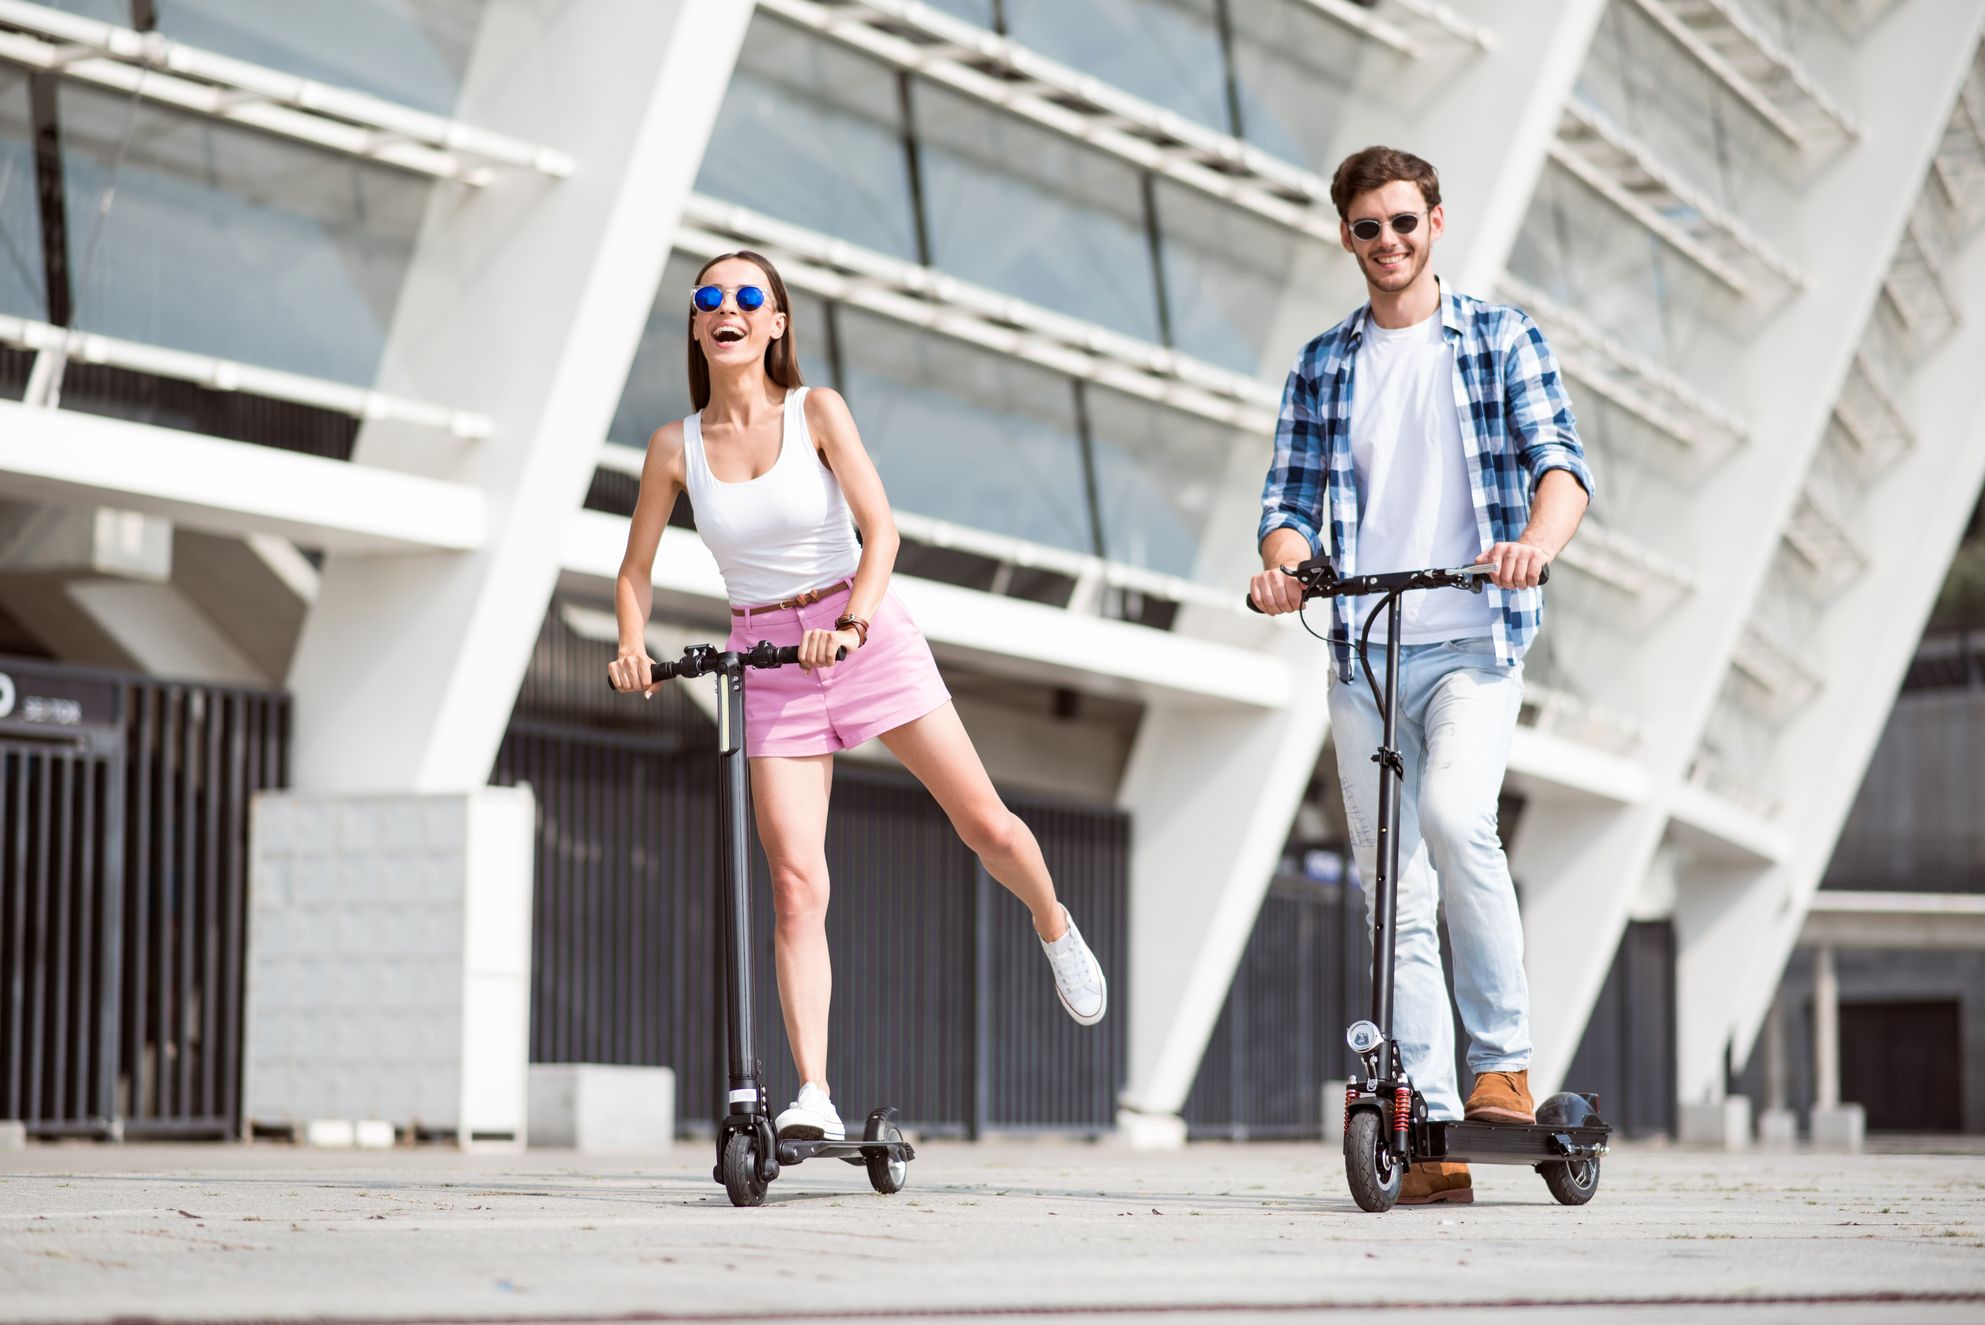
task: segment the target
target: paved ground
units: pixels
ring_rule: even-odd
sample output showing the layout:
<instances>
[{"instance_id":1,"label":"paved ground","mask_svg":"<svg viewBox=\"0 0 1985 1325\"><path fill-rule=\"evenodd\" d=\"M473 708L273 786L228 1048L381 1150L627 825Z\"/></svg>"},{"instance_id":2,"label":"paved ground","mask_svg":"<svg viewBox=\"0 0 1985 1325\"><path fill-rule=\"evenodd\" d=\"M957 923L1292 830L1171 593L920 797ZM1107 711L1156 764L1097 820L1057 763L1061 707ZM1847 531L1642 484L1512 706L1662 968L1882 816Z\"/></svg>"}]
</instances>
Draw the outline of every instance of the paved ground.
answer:
<instances>
[{"instance_id":1,"label":"paved ground","mask_svg":"<svg viewBox=\"0 0 1985 1325\"><path fill-rule=\"evenodd\" d=\"M435 1320L439 1321L964 1318L976 1321L1090 1315L1172 1322L1282 1320L1298 1312L1335 1318L1387 1303L1414 1306L1412 1321L1582 1320L1595 1314L1638 1322L1985 1322L1985 1154L1736 1155L1624 1147L1607 1160L1599 1198L1580 1210L1555 1206L1530 1170L1478 1168L1475 1205L1363 1215L1347 1199L1335 1152L1316 1145L1201 1145L1157 1156L1071 1142L925 1145L903 1194L878 1198L855 1168L819 1161L786 1172L763 1209L734 1210L711 1181L705 1147L601 1161L548 1152L466 1156L442 1151L312 1152L285 1147L40 1147L0 1156L0 1320Z\"/></svg>"}]
</instances>

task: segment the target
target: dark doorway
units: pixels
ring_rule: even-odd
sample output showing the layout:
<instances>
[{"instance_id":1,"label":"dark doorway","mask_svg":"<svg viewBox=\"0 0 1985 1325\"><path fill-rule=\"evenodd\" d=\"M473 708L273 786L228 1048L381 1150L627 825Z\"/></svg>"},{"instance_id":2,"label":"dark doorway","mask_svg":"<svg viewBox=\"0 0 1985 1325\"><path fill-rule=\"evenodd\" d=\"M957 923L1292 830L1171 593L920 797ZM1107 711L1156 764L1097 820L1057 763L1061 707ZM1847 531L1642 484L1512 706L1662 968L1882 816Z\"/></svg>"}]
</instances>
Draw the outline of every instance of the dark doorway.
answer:
<instances>
[{"instance_id":1,"label":"dark doorway","mask_svg":"<svg viewBox=\"0 0 1985 1325\"><path fill-rule=\"evenodd\" d=\"M1936 1001L1844 1003L1839 1008L1843 1099L1863 1104L1869 1131L1960 1132L1963 1128L1961 1008L1957 999Z\"/></svg>"}]
</instances>

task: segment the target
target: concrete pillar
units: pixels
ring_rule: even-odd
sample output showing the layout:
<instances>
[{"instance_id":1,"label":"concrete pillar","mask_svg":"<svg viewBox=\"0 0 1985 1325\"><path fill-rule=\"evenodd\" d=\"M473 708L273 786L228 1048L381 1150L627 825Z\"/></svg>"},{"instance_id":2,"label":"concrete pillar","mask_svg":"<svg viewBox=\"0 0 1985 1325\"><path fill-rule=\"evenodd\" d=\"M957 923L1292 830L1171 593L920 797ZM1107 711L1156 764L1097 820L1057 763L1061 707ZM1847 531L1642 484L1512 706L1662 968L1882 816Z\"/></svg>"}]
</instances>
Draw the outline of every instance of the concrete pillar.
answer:
<instances>
[{"instance_id":1,"label":"concrete pillar","mask_svg":"<svg viewBox=\"0 0 1985 1325\"><path fill-rule=\"evenodd\" d=\"M1834 947L1823 944L1814 950L1813 975L1813 1012L1815 1095L1811 1124L1812 1140L1815 1147L1860 1151L1865 1140L1865 1110L1858 1104L1842 1103L1839 1054L1838 978Z\"/></svg>"},{"instance_id":2,"label":"concrete pillar","mask_svg":"<svg viewBox=\"0 0 1985 1325\"><path fill-rule=\"evenodd\" d=\"M1781 997L1774 1000L1768 1013L1764 1031L1765 1106L1758 1118L1758 1139L1762 1148L1787 1149L1797 1140L1797 1116L1788 1106L1788 1067L1784 1003Z\"/></svg>"}]
</instances>

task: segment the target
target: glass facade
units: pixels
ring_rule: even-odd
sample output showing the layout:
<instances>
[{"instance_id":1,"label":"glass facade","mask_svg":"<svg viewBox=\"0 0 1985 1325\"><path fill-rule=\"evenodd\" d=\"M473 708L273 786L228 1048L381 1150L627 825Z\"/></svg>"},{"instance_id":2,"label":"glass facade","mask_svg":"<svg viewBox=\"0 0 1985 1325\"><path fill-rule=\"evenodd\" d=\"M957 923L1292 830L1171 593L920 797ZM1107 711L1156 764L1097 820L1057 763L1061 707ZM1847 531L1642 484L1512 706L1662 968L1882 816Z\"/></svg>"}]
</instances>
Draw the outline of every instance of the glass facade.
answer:
<instances>
[{"instance_id":1,"label":"glass facade","mask_svg":"<svg viewBox=\"0 0 1985 1325\"><path fill-rule=\"evenodd\" d=\"M341 0L333 5L311 0L167 0L157 6L159 33L188 45L437 114L451 115L459 98L463 76L485 8L484 0ZM130 0L51 0L51 7L126 27L132 22Z\"/></svg>"},{"instance_id":2,"label":"glass facade","mask_svg":"<svg viewBox=\"0 0 1985 1325\"><path fill-rule=\"evenodd\" d=\"M26 73L12 67L0 66L0 312L40 321L47 317L44 269L39 217L33 129Z\"/></svg>"},{"instance_id":3,"label":"glass facade","mask_svg":"<svg viewBox=\"0 0 1985 1325\"><path fill-rule=\"evenodd\" d=\"M934 266L946 273L1146 341L1160 340L1158 305L1136 171L1124 163L981 103L939 88L919 85L914 100Z\"/></svg>"},{"instance_id":4,"label":"glass facade","mask_svg":"<svg viewBox=\"0 0 1985 1325\"><path fill-rule=\"evenodd\" d=\"M906 260L921 261L898 80L888 67L834 44L807 36L788 25L760 18L753 23L723 103L696 182L697 191Z\"/></svg>"},{"instance_id":5,"label":"glass facade","mask_svg":"<svg viewBox=\"0 0 1985 1325\"><path fill-rule=\"evenodd\" d=\"M84 330L362 385L371 383L421 223L432 181L254 131L65 82L59 98L75 324Z\"/></svg>"},{"instance_id":6,"label":"glass facade","mask_svg":"<svg viewBox=\"0 0 1985 1325\"><path fill-rule=\"evenodd\" d=\"M1079 552L1093 551L1073 391L1065 377L891 320L845 309L838 316L844 355L844 392L896 509Z\"/></svg>"},{"instance_id":7,"label":"glass facade","mask_svg":"<svg viewBox=\"0 0 1985 1325\"><path fill-rule=\"evenodd\" d=\"M1246 211L919 75L908 74L762 12L754 19L696 184L698 191L1076 319L1277 385L1297 347L1343 315L1344 284L1324 280L1333 252ZM1179 410L1136 399L851 307L837 307L837 375L898 509L1173 574L1192 575L1206 539L1247 542L1253 529L1210 530L1212 484L1227 472L1235 446L1268 445ZM1038 0L949 0L939 8L1219 132L1234 133L1301 165L1327 150L1328 127L1358 43L1291 0L1100 0L1075 6ZM678 253L649 326L612 429L614 440L638 445L658 421L688 410L680 365L682 327L668 294L696 265ZM826 380L815 318L805 318L809 380Z\"/></svg>"}]
</instances>

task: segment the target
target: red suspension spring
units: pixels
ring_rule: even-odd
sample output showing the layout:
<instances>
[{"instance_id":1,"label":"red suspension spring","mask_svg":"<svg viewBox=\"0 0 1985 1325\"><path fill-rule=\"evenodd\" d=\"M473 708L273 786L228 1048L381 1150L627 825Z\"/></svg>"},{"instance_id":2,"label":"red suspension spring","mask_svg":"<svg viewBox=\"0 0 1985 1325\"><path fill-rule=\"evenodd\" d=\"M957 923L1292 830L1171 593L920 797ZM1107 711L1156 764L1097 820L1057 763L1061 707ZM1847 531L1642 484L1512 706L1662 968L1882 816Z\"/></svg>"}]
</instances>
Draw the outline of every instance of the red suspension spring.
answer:
<instances>
[{"instance_id":1,"label":"red suspension spring","mask_svg":"<svg viewBox=\"0 0 1985 1325\"><path fill-rule=\"evenodd\" d=\"M1359 1090L1354 1086L1350 1086L1346 1089L1343 1128L1344 1132L1348 1134L1349 1124L1353 1110L1359 1099Z\"/></svg>"},{"instance_id":2,"label":"red suspension spring","mask_svg":"<svg viewBox=\"0 0 1985 1325\"><path fill-rule=\"evenodd\" d=\"M1411 1114L1411 1091L1405 1087L1400 1087L1395 1090L1393 1117L1393 1129L1397 1135L1407 1133Z\"/></svg>"}]
</instances>

